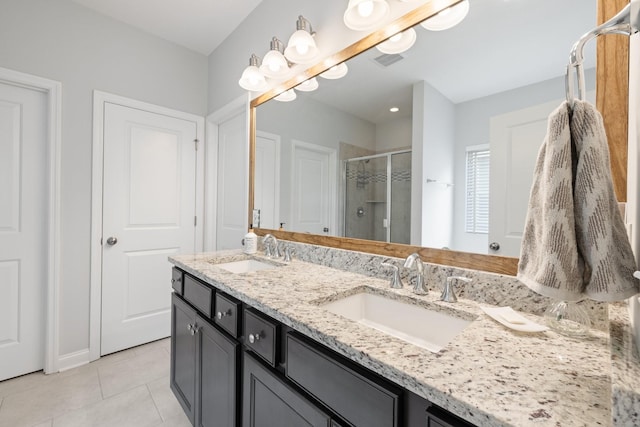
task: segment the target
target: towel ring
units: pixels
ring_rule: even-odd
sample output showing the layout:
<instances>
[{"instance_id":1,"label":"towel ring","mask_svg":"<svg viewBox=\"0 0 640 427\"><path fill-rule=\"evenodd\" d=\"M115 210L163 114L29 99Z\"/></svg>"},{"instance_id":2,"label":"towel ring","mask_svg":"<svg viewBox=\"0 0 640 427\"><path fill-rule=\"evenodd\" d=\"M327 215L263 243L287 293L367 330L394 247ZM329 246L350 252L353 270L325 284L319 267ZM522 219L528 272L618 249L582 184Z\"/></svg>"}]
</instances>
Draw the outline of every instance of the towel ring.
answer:
<instances>
[{"instance_id":1,"label":"towel ring","mask_svg":"<svg viewBox=\"0 0 640 427\"><path fill-rule=\"evenodd\" d=\"M584 47L587 42L601 35L608 34L620 34L630 36L638 32L640 28L640 0L633 0L613 17L604 23L583 35L573 46L570 52L569 64L567 66L565 77L565 93L567 101L572 108L574 99L584 100L586 98L585 79L583 63L584 59ZM574 85L576 79L578 92L576 99ZM576 76L574 81L573 70Z\"/></svg>"}]
</instances>

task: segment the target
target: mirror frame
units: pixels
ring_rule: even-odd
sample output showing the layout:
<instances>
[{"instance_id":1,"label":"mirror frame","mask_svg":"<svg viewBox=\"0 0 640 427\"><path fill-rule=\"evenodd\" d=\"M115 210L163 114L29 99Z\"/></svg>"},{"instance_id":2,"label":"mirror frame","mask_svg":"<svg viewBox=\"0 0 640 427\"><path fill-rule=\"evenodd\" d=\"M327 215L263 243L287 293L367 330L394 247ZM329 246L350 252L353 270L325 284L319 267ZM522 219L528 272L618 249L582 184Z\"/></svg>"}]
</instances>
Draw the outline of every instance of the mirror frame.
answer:
<instances>
[{"instance_id":1,"label":"mirror frame","mask_svg":"<svg viewBox=\"0 0 640 427\"><path fill-rule=\"evenodd\" d=\"M602 37L597 40L596 96L598 109L602 114L608 136L614 185L619 201L626 201L626 186L628 107L628 37ZM269 232L279 239L401 258L417 251L424 262L515 276L519 258L471 253L409 245L341 237L337 237L270 229L255 229L256 234L263 236ZM281 93L369 49L397 33L414 26L444 9L456 4L461 0L429 1L360 40L314 65L294 77L251 100L249 112L249 223L252 222L255 188L256 108ZM598 24L607 20L627 4L629 0L598 0Z\"/></svg>"}]
</instances>

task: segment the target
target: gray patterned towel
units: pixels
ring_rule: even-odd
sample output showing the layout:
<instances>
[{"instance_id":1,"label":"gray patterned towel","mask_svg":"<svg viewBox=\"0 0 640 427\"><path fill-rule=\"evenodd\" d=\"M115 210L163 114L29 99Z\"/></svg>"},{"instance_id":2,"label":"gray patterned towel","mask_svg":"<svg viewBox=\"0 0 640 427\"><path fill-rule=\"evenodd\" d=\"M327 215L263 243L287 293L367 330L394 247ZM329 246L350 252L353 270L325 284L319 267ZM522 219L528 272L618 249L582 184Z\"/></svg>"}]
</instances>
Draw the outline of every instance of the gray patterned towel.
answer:
<instances>
[{"instance_id":1,"label":"gray patterned towel","mask_svg":"<svg viewBox=\"0 0 640 427\"><path fill-rule=\"evenodd\" d=\"M640 292L639 283L632 275L636 269L635 262L614 192L611 176L607 141L602 118L593 105L576 99L572 111L565 101L549 117L547 134L538 155L521 248L518 279L539 294L559 300L574 301L589 298L600 301L613 301L625 299Z\"/></svg>"}]
</instances>

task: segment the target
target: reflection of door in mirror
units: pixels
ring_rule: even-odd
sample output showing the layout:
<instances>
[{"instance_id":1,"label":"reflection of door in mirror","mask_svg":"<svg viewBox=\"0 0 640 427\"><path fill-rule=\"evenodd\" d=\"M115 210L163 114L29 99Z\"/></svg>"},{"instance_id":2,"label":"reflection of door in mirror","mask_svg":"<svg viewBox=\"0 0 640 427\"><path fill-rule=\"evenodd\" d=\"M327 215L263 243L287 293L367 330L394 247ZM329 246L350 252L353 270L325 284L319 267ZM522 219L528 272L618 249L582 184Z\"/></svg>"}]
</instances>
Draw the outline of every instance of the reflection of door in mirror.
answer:
<instances>
[{"instance_id":1,"label":"reflection of door in mirror","mask_svg":"<svg viewBox=\"0 0 640 427\"><path fill-rule=\"evenodd\" d=\"M255 170L254 207L259 210L259 223L253 224L256 228L267 228L274 229L278 228L280 220L279 207L280 209L280 136L264 132L258 132L256 136L256 144L255 155L256 159Z\"/></svg>"},{"instance_id":2,"label":"reflection of door in mirror","mask_svg":"<svg viewBox=\"0 0 640 427\"><path fill-rule=\"evenodd\" d=\"M334 203L336 191L336 150L313 144L292 140L292 168L293 172L291 186L292 190L291 201L292 220L291 229L314 234L335 235Z\"/></svg>"},{"instance_id":3,"label":"reflection of door in mirror","mask_svg":"<svg viewBox=\"0 0 640 427\"><path fill-rule=\"evenodd\" d=\"M345 201L344 224L344 236L361 239L408 244L410 236L411 190L411 150L395 152L350 159L346 160L343 170L345 175L343 180Z\"/></svg>"}]
</instances>

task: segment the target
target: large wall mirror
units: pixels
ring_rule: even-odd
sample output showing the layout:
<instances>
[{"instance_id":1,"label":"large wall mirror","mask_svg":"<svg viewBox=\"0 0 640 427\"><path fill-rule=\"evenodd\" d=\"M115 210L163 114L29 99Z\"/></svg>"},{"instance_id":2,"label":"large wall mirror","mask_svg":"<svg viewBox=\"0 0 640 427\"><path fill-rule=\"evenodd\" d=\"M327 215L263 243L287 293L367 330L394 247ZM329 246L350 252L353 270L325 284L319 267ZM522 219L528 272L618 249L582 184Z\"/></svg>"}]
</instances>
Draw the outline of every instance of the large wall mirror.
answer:
<instances>
[{"instance_id":1,"label":"large wall mirror","mask_svg":"<svg viewBox=\"0 0 640 427\"><path fill-rule=\"evenodd\" d=\"M546 118L564 99L564 70L572 42L596 25L596 0L534 1L472 0L469 14L461 24L449 30L433 32L415 24L433 13L428 3L397 21L417 31L417 40L411 49L398 55L388 55L371 46L384 37L384 29L335 56L336 61L348 58L348 75L336 80L317 78L320 87L313 92L297 91L297 98L289 103L271 99L276 92L266 94L252 101L252 182L250 206L260 210L259 232L277 232L282 238L399 256L418 250L426 261L514 274L536 155L546 130ZM587 86L592 102L595 98L595 42L586 51ZM320 64L308 69L309 77L327 68Z\"/></svg>"}]
</instances>

